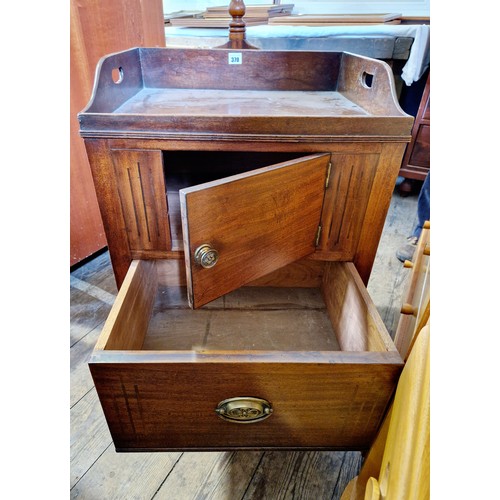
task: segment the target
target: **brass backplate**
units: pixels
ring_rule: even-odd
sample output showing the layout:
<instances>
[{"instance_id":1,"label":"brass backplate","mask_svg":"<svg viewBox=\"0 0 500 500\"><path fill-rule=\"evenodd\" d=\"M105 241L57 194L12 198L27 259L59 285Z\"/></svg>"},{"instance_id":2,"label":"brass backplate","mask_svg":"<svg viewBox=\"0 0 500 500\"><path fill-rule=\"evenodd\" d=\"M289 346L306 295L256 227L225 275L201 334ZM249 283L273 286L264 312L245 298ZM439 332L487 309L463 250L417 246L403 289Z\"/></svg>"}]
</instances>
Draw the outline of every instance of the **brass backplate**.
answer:
<instances>
[{"instance_id":1,"label":"brass backplate","mask_svg":"<svg viewBox=\"0 0 500 500\"><path fill-rule=\"evenodd\" d=\"M216 414L222 419L236 423L254 423L259 422L269 417L273 411L271 404L267 401L263 399L252 397L236 397L221 401L217 406L215 410Z\"/></svg>"}]
</instances>

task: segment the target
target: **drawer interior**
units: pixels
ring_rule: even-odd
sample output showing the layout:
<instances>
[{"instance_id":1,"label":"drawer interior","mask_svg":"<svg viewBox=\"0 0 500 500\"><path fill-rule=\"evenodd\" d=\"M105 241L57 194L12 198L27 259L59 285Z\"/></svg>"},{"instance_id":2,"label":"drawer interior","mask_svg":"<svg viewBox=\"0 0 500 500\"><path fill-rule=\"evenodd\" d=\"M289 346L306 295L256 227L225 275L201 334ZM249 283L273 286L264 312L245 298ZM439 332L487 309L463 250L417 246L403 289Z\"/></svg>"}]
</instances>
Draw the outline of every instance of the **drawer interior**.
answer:
<instances>
[{"instance_id":1,"label":"drawer interior","mask_svg":"<svg viewBox=\"0 0 500 500\"><path fill-rule=\"evenodd\" d=\"M132 264L96 347L97 350L188 351L200 352L213 351L278 351L282 352L395 351L393 343L373 303L352 263L334 262L318 262L315 269L321 273L308 281L300 280L301 286L294 286L293 279L288 279L289 286L276 286L284 283L282 279L261 280L254 286L243 287L212 302L198 310L189 309L185 287L177 276L181 276L182 261L168 260L135 260Z\"/></svg>"},{"instance_id":2,"label":"drawer interior","mask_svg":"<svg viewBox=\"0 0 500 500\"><path fill-rule=\"evenodd\" d=\"M309 277L305 281L295 266L244 288L220 298L194 311L187 307L181 275L182 260L133 260L89 363L94 382L117 451L222 450L247 448L282 449L367 449L373 441L396 385L402 366L402 361L352 263L312 261L298 265ZM235 401L244 406L248 397L266 401L273 409L269 418L240 425L219 416L215 409L225 402Z\"/></svg>"},{"instance_id":3,"label":"drawer interior","mask_svg":"<svg viewBox=\"0 0 500 500\"><path fill-rule=\"evenodd\" d=\"M253 287L241 288L222 297L197 310L192 310L187 302L186 287L158 286L151 319L149 323L142 349L147 350L277 350L281 351L296 350L313 351L340 350L319 289L315 288Z\"/></svg>"}]
</instances>

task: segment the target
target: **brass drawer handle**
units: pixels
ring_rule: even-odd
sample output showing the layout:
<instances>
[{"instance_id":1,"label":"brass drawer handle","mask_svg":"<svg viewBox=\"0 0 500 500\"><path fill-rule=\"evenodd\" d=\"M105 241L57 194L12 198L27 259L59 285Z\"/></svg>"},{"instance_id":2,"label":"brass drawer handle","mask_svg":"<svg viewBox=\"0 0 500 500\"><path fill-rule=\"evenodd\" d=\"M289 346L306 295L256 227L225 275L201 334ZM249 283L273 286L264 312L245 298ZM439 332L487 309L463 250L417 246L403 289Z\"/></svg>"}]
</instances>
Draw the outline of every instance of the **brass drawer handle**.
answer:
<instances>
[{"instance_id":1,"label":"brass drawer handle","mask_svg":"<svg viewBox=\"0 0 500 500\"><path fill-rule=\"evenodd\" d=\"M271 404L267 401L263 399L251 397L235 397L220 402L215 410L216 414L222 419L236 423L255 423L263 420L269 417L273 412Z\"/></svg>"},{"instance_id":2,"label":"brass drawer handle","mask_svg":"<svg viewBox=\"0 0 500 500\"><path fill-rule=\"evenodd\" d=\"M208 244L202 244L196 249L194 254L195 262L200 265L204 268L210 268L215 266L218 260L219 256L218 252Z\"/></svg>"}]
</instances>

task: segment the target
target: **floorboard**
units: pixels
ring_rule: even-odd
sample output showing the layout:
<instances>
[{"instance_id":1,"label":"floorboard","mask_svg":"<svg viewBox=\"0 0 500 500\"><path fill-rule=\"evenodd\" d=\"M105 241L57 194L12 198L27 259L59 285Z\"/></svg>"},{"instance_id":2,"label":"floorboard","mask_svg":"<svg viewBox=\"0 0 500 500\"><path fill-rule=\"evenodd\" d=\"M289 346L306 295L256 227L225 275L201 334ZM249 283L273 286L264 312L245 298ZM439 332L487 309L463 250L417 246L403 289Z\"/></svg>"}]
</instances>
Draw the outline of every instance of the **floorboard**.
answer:
<instances>
[{"instance_id":1,"label":"floorboard","mask_svg":"<svg viewBox=\"0 0 500 500\"><path fill-rule=\"evenodd\" d=\"M116 453L93 384L87 364L88 359L117 293L108 253L104 252L71 272L70 309L70 409L71 431L70 464L70 496L74 499L145 499L169 499L182 500L218 498L222 500L309 499L339 499L348 481L358 473L362 459L360 452L265 451L141 453ZM396 250L410 233L415 219L417 200L416 195L402 197L395 190L368 286L368 290L389 332L393 337L396 330L402 299L409 273L395 257Z\"/></svg>"},{"instance_id":2,"label":"floorboard","mask_svg":"<svg viewBox=\"0 0 500 500\"><path fill-rule=\"evenodd\" d=\"M94 500L120 500L129 499L144 500L153 498L182 455L180 452L164 453L126 453L117 455L111 444L96 460L71 490L71 498Z\"/></svg>"},{"instance_id":3,"label":"floorboard","mask_svg":"<svg viewBox=\"0 0 500 500\"><path fill-rule=\"evenodd\" d=\"M70 481L71 487L78 483L83 476L88 472L99 458L112 444L112 440L100 404L96 391L92 388L89 392L78 401L71 409L70 415L71 425L71 448L70 453L71 459L70 466Z\"/></svg>"},{"instance_id":4,"label":"floorboard","mask_svg":"<svg viewBox=\"0 0 500 500\"><path fill-rule=\"evenodd\" d=\"M296 499L313 500L331 498L334 490L339 487L338 483L341 478L341 473L346 455L356 456L354 467L349 467L349 472L357 470L361 460L361 454L356 452L292 452L274 451L265 453L248 488L243 497L244 500L273 500ZM347 481L353 477L349 473ZM342 485L347 478L342 477Z\"/></svg>"},{"instance_id":5,"label":"floorboard","mask_svg":"<svg viewBox=\"0 0 500 500\"><path fill-rule=\"evenodd\" d=\"M237 452L194 452L184 453L173 471L167 478L154 498L168 500L174 498L180 500L203 499L238 499L243 497L264 453L257 451L241 451Z\"/></svg>"},{"instance_id":6,"label":"floorboard","mask_svg":"<svg viewBox=\"0 0 500 500\"><path fill-rule=\"evenodd\" d=\"M104 322L102 322L83 337L70 349L70 402L71 408L75 404L93 388L93 383L87 363L90 355L100 334Z\"/></svg>"}]
</instances>

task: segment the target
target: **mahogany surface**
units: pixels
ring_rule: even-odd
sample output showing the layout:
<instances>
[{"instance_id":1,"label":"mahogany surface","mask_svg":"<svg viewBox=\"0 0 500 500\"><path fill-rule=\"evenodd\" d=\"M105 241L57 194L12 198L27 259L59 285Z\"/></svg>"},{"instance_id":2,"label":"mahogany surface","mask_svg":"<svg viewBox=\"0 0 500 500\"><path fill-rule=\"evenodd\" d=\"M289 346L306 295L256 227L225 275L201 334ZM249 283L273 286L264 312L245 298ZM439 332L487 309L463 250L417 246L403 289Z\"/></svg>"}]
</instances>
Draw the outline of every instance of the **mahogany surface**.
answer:
<instances>
[{"instance_id":1,"label":"mahogany surface","mask_svg":"<svg viewBox=\"0 0 500 500\"><path fill-rule=\"evenodd\" d=\"M111 149L134 149L144 164L151 163L149 150L247 151L294 151L308 153L332 152L332 172L336 189L326 194L324 219L330 219L331 231L321 233L321 243L313 258L354 261L363 279L367 283L403 150L409 139L413 119L401 111L397 103L392 74L385 63L364 57L341 53L263 51L245 51L242 65L228 65L229 49L209 50L136 48L109 56L100 61L93 95L86 109L79 115L81 134L85 139L117 281L120 285L132 258L161 258L181 249L169 245L168 238L160 237L162 243L139 246L129 244L131 226L127 213L145 219L149 208L146 198L131 205L127 202L122 180L109 178L116 177ZM152 183L159 190L164 189L160 173L155 172L153 182L143 178L144 185ZM118 84L112 80L112 68L122 68L123 80ZM180 228L178 220L170 219L170 227ZM153 169L162 170L159 159ZM331 213L343 213L341 217L331 217ZM171 235L171 239L179 239L179 234ZM167 227L158 220L158 227ZM145 209L137 211L142 202Z\"/></svg>"},{"instance_id":2,"label":"mahogany surface","mask_svg":"<svg viewBox=\"0 0 500 500\"><path fill-rule=\"evenodd\" d=\"M163 293L159 287L160 273L155 261L133 261L90 360L91 372L117 451L129 451L179 449L294 448L362 449L371 443L389 402L402 367L402 361L375 309L353 265L348 263L324 263L323 295L334 297L326 307L337 337L345 343L349 337L353 340L346 350L311 351L306 348L273 350L208 349L201 346L190 350L145 350L141 348L148 331L147 321L138 318L149 318L156 293ZM240 425L220 420L213 410L219 402L231 396L255 395L272 402L274 413L269 419L254 424ZM244 336L249 339L263 326L255 322L244 322ZM299 335L305 338L317 335L314 328L290 333L290 338ZM176 327L167 325L165 334ZM179 307L176 301L172 306L176 311ZM237 331L239 325L233 324L233 330ZM341 299L349 295L348 303Z\"/></svg>"},{"instance_id":3,"label":"mahogany surface","mask_svg":"<svg viewBox=\"0 0 500 500\"><path fill-rule=\"evenodd\" d=\"M229 64L232 49L134 49L107 56L100 62L92 99L79 115L81 135L85 138L119 294L90 361L92 375L117 450L127 451L182 449L290 448L367 449L375 437L403 364L366 290L405 146L409 141L413 119L398 107L392 73L386 63L348 53L242 51L241 64ZM191 299L193 323L226 300L228 291L248 284L254 286L315 287L322 292L324 308L341 350L314 351L293 342L297 335L314 336L316 329L290 324L289 347L267 352L238 349L143 350L150 320L162 286L195 288ZM215 406L224 399L245 396L271 399L277 412L256 426L227 424L214 413ZM203 243L212 244L220 253L220 260L212 269L202 269L192 259L197 246ZM243 334L249 339L265 325L245 316ZM165 323L165 335L175 331L175 314ZM113 71L123 77L119 83L113 82ZM232 333L228 323L219 338Z\"/></svg>"},{"instance_id":4,"label":"mahogany surface","mask_svg":"<svg viewBox=\"0 0 500 500\"><path fill-rule=\"evenodd\" d=\"M239 140L280 138L284 139L303 140L304 135L322 142L345 140L351 135L368 140L398 140L407 143L413 119L402 111L397 103L392 74L387 64L365 57L339 53L268 51L249 51L243 53L244 62L240 65L227 64L231 50L167 49L133 49L113 55L101 61L93 96L87 108L80 114L81 134L85 137L118 137L171 138L213 140L219 138ZM249 101L244 92L239 97L235 90L261 91L251 95L253 104L246 104L247 111L240 114L241 100ZM205 112L202 103L203 96L208 97L208 104L216 99L221 103L211 112ZM112 80L112 68L123 68L123 81L117 85ZM191 106L173 106L178 95L190 96ZM268 101L270 106L277 99L279 106L268 113L263 112L264 106L258 102ZM373 75L373 80L369 88L365 83L365 74ZM157 106L153 114L148 108L151 98ZM194 98L195 92L180 93L179 89L201 90ZM229 91L228 93L206 92L210 90ZM299 100L294 91L303 92ZM234 99L240 99L233 110ZM330 105L324 106L327 98Z\"/></svg>"},{"instance_id":5,"label":"mahogany surface","mask_svg":"<svg viewBox=\"0 0 500 500\"><path fill-rule=\"evenodd\" d=\"M180 191L188 290L193 307L198 307L220 296L314 252L316 234L321 221L322 206L330 155L323 154L292 161L215 181ZM209 243L219 252L219 260L213 268L205 269L192 261L196 248L205 243Z\"/></svg>"},{"instance_id":6,"label":"mahogany surface","mask_svg":"<svg viewBox=\"0 0 500 500\"><path fill-rule=\"evenodd\" d=\"M412 130L412 137L411 141L408 145L404 156L399 174L407 179L413 179L423 181L430 170L430 75L429 73L419 107Z\"/></svg>"},{"instance_id":7,"label":"mahogany surface","mask_svg":"<svg viewBox=\"0 0 500 500\"><path fill-rule=\"evenodd\" d=\"M369 364L358 352L342 363L332 363L331 358L318 356L311 364L285 363L278 356L268 361L240 359L226 355L199 358L200 363L193 367L192 355L179 356L178 361L167 362L155 361L153 355L145 363L96 363L91 365L92 374L114 441L117 451L157 451L177 449L286 448L365 449L374 437L381 420L372 417L383 414L401 369L396 363L398 357L393 355L393 364L384 364L383 356L374 356ZM253 425L237 425L222 421L213 413L217 403L229 397L255 393L274 403L274 414L255 429Z\"/></svg>"}]
</instances>

